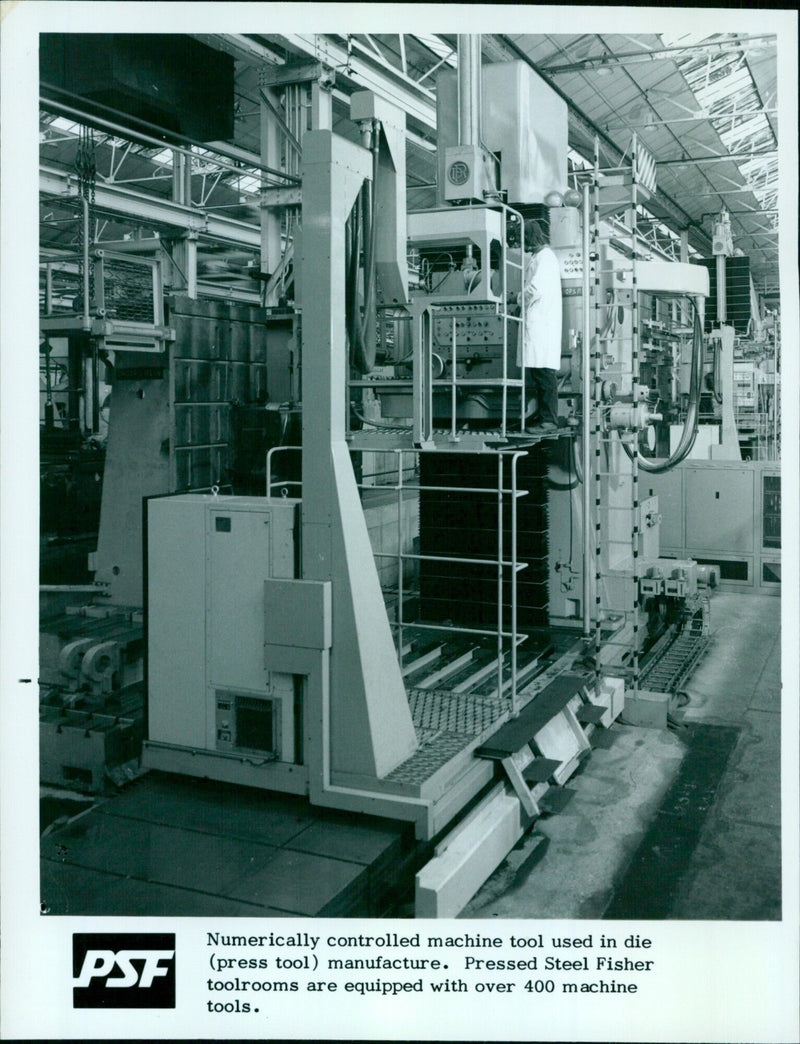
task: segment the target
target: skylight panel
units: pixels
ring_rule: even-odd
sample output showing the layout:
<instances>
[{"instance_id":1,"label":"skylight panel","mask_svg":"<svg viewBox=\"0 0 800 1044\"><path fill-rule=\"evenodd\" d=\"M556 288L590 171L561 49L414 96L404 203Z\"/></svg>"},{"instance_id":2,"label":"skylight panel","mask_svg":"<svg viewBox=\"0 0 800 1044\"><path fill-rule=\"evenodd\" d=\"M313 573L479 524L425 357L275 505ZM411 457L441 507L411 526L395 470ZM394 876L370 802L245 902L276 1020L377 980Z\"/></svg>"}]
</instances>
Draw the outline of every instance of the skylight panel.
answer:
<instances>
[{"instance_id":1,"label":"skylight panel","mask_svg":"<svg viewBox=\"0 0 800 1044\"><path fill-rule=\"evenodd\" d=\"M752 117L734 121L733 126L717 126L718 132L729 151L740 151L746 147L761 148L770 146L772 142L770 129L765 116L761 114L757 114Z\"/></svg>"},{"instance_id":2,"label":"skylight panel","mask_svg":"<svg viewBox=\"0 0 800 1044\"><path fill-rule=\"evenodd\" d=\"M79 129L78 124L62 116L56 116L49 124L50 127L66 133L72 133L77 134Z\"/></svg>"},{"instance_id":3,"label":"skylight panel","mask_svg":"<svg viewBox=\"0 0 800 1044\"><path fill-rule=\"evenodd\" d=\"M151 157L150 158L153 163L162 166L172 166L173 160L173 154L171 149L165 148L160 151Z\"/></svg>"},{"instance_id":4,"label":"skylight panel","mask_svg":"<svg viewBox=\"0 0 800 1044\"><path fill-rule=\"evenodd\" d=\"M437 36L428 34L413 34L414 38L418 40L439 57L444 58L452 55L452 64L456 64L456 56L453 52L451 47Z\"/></svg>"},{"instance_id":5,"label":"skylight panel","mask_svg":"<svg viewBox=\"0 0 800 1044\"><path fill-rule=\"evenodd\" d=\"M682 45L687 46L695 45L707 41L712 40L714 37L702 32L696 32L668 31L659 35L664 45L669 47Z\"/></svg>"}]
</instances>

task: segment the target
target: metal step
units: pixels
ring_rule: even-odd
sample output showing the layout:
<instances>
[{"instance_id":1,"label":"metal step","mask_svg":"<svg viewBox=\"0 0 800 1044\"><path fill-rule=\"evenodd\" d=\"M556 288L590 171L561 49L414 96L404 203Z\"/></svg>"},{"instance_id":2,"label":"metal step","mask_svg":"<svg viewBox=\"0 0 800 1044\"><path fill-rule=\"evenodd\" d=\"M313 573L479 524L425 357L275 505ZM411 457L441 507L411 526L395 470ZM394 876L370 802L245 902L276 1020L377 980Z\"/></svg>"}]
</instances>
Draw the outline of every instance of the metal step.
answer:
<instances>
[{"instance_id":1,"label":"metal step","mask_svg":"<svg viewBox=\"0 0 800 1044\"><path fill-rule=\"evenodd\" d=\"M563 710L576 694L580 693L587 681L582 675L562 674L557 677L536 696L522 711L518 717L505 724L476 751L478 756L494 760L500 760L509 757L527 746L541 729Z\"/></svg>"},{"instance_id":2,"label":"metal step","mask_svg":"<svg viewBox=\"0 0 800 1044\"><path fill-rule=\"evenodd\" d=\"M546 758L542 756L538 756L523 770L522 775L526 782L532 787L538 784L548 782L556 769L560 766L561 762L559 760Z\"/></svg>"}]
</instances>

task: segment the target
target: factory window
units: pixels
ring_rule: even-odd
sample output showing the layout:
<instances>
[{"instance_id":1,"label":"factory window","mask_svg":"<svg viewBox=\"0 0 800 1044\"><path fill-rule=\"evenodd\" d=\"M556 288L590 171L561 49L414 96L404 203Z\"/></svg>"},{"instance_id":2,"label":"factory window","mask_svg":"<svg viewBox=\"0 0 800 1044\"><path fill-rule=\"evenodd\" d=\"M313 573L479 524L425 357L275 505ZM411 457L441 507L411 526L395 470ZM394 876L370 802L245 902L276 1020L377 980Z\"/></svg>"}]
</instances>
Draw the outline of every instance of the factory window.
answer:
<instances>
[{"instance_id":1,"label":"factory window","mask_svg":"<svg viewBox=\"0 0 800 1044\"><path fill-rule=\"evenodd\" d=\"M781 563L772 563L762 562L762 583L767 584L781 584Z\"/></svg>"},{"instance_id":2,"label":"factory window","mask_svg":"<svg viewBox=\"0 0 800 1044\"><path fill-rule=\"evenodd\" d=\"M764 548L781 548L781 476L766 475L763 478L763 506L762 510L763 530L762 544Z\"/></svg>"}]
</instances>

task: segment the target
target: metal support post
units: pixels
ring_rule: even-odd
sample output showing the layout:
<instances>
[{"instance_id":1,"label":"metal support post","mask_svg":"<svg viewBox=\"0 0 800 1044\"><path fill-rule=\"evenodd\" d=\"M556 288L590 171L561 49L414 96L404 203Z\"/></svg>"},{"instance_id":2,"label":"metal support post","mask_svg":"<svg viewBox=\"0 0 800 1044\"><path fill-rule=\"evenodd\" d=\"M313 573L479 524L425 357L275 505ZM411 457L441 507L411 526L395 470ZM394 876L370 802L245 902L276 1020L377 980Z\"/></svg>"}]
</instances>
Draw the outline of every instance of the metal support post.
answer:
<instances>
[{"instance_id":1,"label":"metal support post","mask_svg":"<svg viewBox=\"0 0 800 1044\"><path fill-rule=\"evenodd\" d=\"M632 681L634 697L638 692L639 660L639 492L639 432L634 428L632 443L631 478L632 505L631 532L632 547L633 596L632 617L633 628ZM631 187L632 203L630 213L631 261L632 352L631 359L631 372L632 400L635 404L639 379L639 309L637 271L637 230L638 141L634 133L632 145L632 160Z\"/></svg>"},{"instance_id":2,"label":"metal support post","mask_svg":"<svg viewBox=\"0 0 800 1044\"><path fill-rule=\"evenodd\" d=\"M587 182L583 187L582 215L583 299L582 324L582 415L581 440L584 475L582 486L583 584L583 634L586 639L591 635L591 578L590 571L592 558L591 529L591 500L590 477L591 469L590 448L591 398L590 394L591 380L591 367L590 350L591 346L590 309L590 188Z\"/></svg>"},{"instance_id":3,"label":"metal support post","mask_svg":"<svg viewBox=\"0 0 800 1044\"><path fill-rule=\"evenodd\" d=\"M260 211L261 219L261 246L260 269L263 275L269 276L276 272L281 262L281 235L283 210L270 206L262 206ZM269 102L277 107L277 96L266 88L262 88L262 92L259 97L260 111L260 148L262 164L279 169L281 160L280 128L275 115L271 110ZM265 306L272 306L278 304L279 282L275 281L267 287ZM262 191L268 187L269 181L262 175Z\"/></svg>"},{"instance_id":4,"label":"metal support post","mask_svg":"<svg viewBox=\"0 0 800 1044\"><path fill-rule=\"evenodd\" d=\"M415 446L422 447L431 444L433 436L433 399L432 354L433 322L430 308L426 308L419 314L419 328L414 342L413 377L412 397L413 401L413 441Z\"/></svg>"},{"instance_id":5,"label":"metal support post","mask_svg":"<svg viewBox=\"0 0 800 1044\"><path fill-rule=\"evenodd\" d=\"M503 526L503 493L504 483L503 454L499 452L498 457L497 523L498 538L497 561L497 591L498 603L497 646L498 698L502 699L504 678L503 663Z\"/></svg>"},{"instance_id":6,"label":"metal support post","mask_svg":"<svg viewBox=\"0 0 800 1044\"><path fill-rule=\"evenodd\" d=\"M595 633L594 638L596 683L600 682L601 620L601 556L602 552L601 529L601 506L602 486L600 457L602 444L601 421L601 382L602 350L600 316L599 206L599 142L595 138L595 162L593 180L593 224L592 233L594 262L594 312L595 320L594 333L595 339L594 362L595 371L594 378L595 383L594 392L595 426L594 432L595 500ZM584 461L586 483L590 470L589 461Z\"/></svg>"},{"instance_id":7,"label":"metal support post","mask_svg":"<svg viewBox=\"0 0 800 1044\"><path fill-rule=\"evenodd\" d=\"M451 329L451 430L449 441L455 443L459 441L457 433L457 376L456 372L457 362L456 337L456 316L453 314Z\"/></svg>"},{"instance_id":8,"label":"metal support post","mask_svg":"<svg viewBox=\"0 0 800 1044\"><path fill-rule=\"evenodd\" d=\"M517 473L517 465L520 458L527 455L523 452L513 453L511 464L511 564L511 691L512 717L516 717L520 711L517 687L517 647L518 643L517 622L518 603L517 598L517 574L518 570L517 547L517 502L518 496Z\"/></svg>"},{"instance_id":9,"label":"metal support post","mask_svg":"<svg viewBox=\"0 0 800 1044\"><path fill-rule=\"evenodd\" d=\"M100 429L100 408L99 385L99 352L98 343L96 338L91 338L90 343L90 364L91 404L90 431L94 434L98 434Z\"/></svg>"},{"instance_id":10,"label":"metal support post","mask_svg":"<svg viewBox=\"0 0 800 1044\"><path fill-rule=\"evenodd\" d=\"M397 494L398 532L398 601L396 622L397 626L397 652L399 665L402 673L403 665L403 615L404 581L403 570L404 566L403 545L403 452L401 451L395 454L398 470Z\"/></svg>"}]
</instances>

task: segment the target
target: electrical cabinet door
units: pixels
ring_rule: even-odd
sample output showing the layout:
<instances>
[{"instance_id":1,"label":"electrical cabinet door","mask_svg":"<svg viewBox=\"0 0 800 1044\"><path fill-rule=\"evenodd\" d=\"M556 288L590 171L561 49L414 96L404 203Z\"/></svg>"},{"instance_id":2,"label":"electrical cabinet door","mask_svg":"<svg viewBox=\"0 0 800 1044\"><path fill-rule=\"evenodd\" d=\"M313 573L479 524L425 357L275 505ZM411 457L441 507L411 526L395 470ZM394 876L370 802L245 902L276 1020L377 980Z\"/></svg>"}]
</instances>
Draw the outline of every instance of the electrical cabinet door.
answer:
<instances>
[{"instance_id":1,"label":"electrical cabinet door","mask_svg":"<svg viewBox=\"0 0 800 1044\"><path fill-rule=\"evenodd\" d=\"M207 554L208 609L207 617L208 680L211 685L226 689L240 689L259 692L266 689L263 661L263 584L270 575L270 560L272 520L270 512L233 510L225 505L208 512Z\"/></svg>"},{"instance_id":2,"label":"electrical cabinet door","mask_svg":"<svg viewBox=\"0 0 800 1044\"><path fill-rule=\"evenodd\" d=\"M715 468L687 468L685 478L686 520L686 547L712 552L753 554L754 538L754 476L752 471L745 469L719 467Z\"/></svg>"},{"instance_id":3,"label":"electrical cabinet door","mask_svg":"<svg viewBox=\"0 0 800 1044\"><path fill-rule=\"evenodd\" d=\"M205 620L205 510L200 496L154 498L148 504L148 737L158 742L200 748L206 745L205 667L206 649Z\"/></svg>"}]
</instances>

